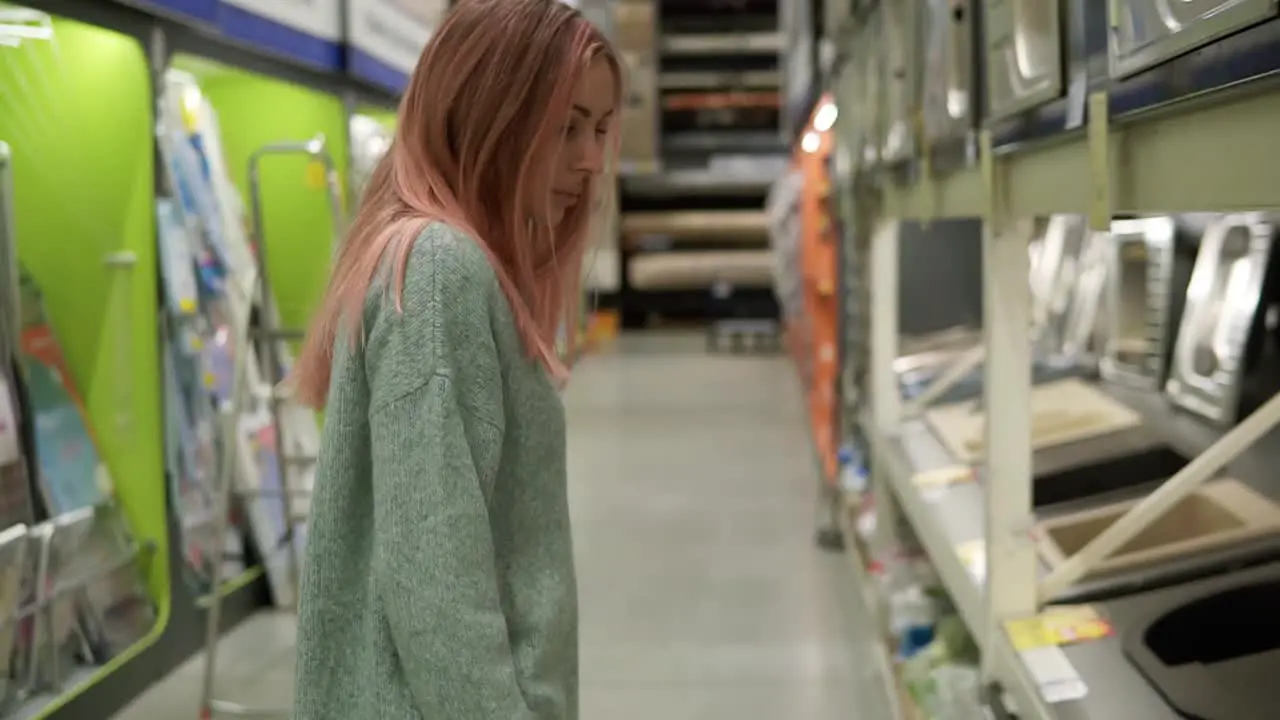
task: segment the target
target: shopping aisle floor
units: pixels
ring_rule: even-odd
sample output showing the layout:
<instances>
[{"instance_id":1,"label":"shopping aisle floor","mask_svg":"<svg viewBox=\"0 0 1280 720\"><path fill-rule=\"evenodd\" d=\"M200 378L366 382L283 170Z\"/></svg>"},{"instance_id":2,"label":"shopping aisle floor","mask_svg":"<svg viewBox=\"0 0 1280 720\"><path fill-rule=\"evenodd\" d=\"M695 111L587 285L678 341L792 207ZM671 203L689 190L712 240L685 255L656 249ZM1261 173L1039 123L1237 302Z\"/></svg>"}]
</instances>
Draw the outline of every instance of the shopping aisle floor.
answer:
<instances>
[{"instance_id":1,"label":"shopping aisle floor","mask_svg":"<svg viewBox=\"0 0 1280 720\"><path fill-rule=\"evenodd\" d=\"M861 720L880 716L863 651L866 630L843 556L823 553L813 545L817 482L794 372L781 357L706 356L698 337L654 336L624 337L616 351L586 359L567 393L571 481L582 614L582 718L588 720ZM248 621L223 643L220 682L224 698L270 706L288 702L292 679L292 619L265 614ZM118 717L137 720L194 718L202 660L197 658Z\"/></svg>"}]
</instances>

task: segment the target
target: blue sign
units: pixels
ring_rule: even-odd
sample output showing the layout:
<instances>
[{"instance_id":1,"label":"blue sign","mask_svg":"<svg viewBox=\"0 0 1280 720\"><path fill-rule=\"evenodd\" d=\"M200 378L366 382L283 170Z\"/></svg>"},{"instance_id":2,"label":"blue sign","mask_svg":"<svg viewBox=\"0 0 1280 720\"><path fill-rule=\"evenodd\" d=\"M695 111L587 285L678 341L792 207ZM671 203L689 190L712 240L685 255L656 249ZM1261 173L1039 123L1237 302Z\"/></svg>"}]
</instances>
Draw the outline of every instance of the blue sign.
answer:
<instances>
[{"instance_id":1,"label":"blue sign","mask_svg":"<svg viewBox=\"0 0 1280 720\"><path fill-rule=\"evenodd\" d=\"M226 36L265 50L288 57L323 70L339 70L342 65L341 24L341 0L221 0L217 12L217 24L220 31Z\"/></svg>"},{"instance_id":2,"label":"blue sign","mask_svg":"<svg viewBox=\"0 0 1280 720\"><path fill-rule=\"evenodd\" d=\"M160 14L169 15L184 19L189 19L212 24L216 22L220 0L119 0L124 4L132 5L149 10L153 10Z\"/></svg>"}]
</instances>

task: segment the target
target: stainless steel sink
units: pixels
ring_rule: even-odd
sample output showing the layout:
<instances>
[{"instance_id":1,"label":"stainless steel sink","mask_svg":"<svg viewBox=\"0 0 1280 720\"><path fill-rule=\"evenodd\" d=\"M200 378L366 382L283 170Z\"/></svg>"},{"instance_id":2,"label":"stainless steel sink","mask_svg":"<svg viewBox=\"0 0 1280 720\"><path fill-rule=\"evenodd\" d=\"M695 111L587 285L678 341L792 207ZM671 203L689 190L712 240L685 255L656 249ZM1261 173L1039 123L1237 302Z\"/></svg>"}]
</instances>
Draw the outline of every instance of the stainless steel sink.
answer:
<instances>
[{"instance_id":1,"label":"stainless steel sink","mask_svg":"<svg viewBox=\"0 0 1280 720\"><path fill-rule=\"evenodd\" d=\"M881 157L889 163L912 156L916 148L915 121L920 94L921 66L919 61L922 29L920 10L917 3L891 2L883 6L886 111L887 115L881 145Z\"/></svg>"},{"instance_id":2,"label":"stainless steel sink","mask_svg":"<svg viewBox=\"0 0 1280 720\"><path fill-rule=\"evenodd\" d=\"M972 51L974 30L971 15L970 0L927 0L924 19L925 69L922 81L923 103L922 113L924 136L932 142L963 136L973 128L973 62Z\"/></svg>"},{"instance_id":3,"label":"stainless steel sink","mask_svg":"<svg viewBox=\"0 0 1280 720\"><path fill-rule=\"evenodd\" d=\"M988 0L985 8L986 44L985 48L988 86L988 114L996 119L1028 108L1059 96L1063 88L1063 68L1060 8L1060 0Z\"/></svg>"},{"instance_id":4,"label":"stainless steel sink","mask_svg":"<svg viewBox=\"0 0 1280 720\"><path fill-rule=\"evenodd\" d=\"M1111 270L1108 279L1108 308L1111 319L1111 331L1100 367L1103 376L1110 381L1143 388L1158 388L1166 378L1175 334L1180 320L1192 263L1177 252L1178 222L1171 216L1119 220L1112 223L1108 258Z\"/></svg>"},{"instance_id":5,"label":"stainless steel sink","mask_svg":"<svg viewBox=\"0 0 1280 720\"><path fill-rule=\"evenodd\" d=\"M1275 225L1265 213L1225 214L1205 230L1190 282L1166 390L1175 403L1218 424L1227 425L1237 420L1243 380L1245 350L1258 308L1275 235Z\"/></svg>"},{"instance_id":6,"label":"stainless steel sink","mask_svg":"<svg viewBox=\"0 0 1280 720\"><path fill-rule=\"evenodd\" d=\"M1132 74L1209 43L1223 36L1276 15L1275 0L1108 0L1110 5L1111 35L1109 54L1111 75L1118 78Z\"/></svg>"}]
</instances>

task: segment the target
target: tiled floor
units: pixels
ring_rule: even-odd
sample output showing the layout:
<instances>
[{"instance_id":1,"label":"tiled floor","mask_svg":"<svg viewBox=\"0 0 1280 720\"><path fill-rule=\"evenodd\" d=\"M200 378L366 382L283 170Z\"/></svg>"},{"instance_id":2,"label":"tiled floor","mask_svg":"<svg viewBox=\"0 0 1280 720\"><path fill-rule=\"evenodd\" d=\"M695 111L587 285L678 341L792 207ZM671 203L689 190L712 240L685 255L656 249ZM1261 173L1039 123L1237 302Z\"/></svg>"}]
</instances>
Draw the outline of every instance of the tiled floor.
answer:
<instances>
[{"instance_id":1,"label":"tiled floor","mask_svg":"<svg viewBox=\"0 0 1280 720\"><path fill-rule=\"evenodd\" d=\"M816 482L799 394L792 371L783 359L705 355L697 338L625 338L617 352L590 358L580 367L568 392L572 492L582 611L582 712L584 720L875 720L884 716L861 651L866 639L843 556L824 554L813 546ZM288 618L263 615L248 622L225 641L219 679L223 697L248 703L286 706L291 692L293 626ZM119 716L133 720L175 720L194 718L202 661L197 658Z\"/></svg>"}]
</instances>

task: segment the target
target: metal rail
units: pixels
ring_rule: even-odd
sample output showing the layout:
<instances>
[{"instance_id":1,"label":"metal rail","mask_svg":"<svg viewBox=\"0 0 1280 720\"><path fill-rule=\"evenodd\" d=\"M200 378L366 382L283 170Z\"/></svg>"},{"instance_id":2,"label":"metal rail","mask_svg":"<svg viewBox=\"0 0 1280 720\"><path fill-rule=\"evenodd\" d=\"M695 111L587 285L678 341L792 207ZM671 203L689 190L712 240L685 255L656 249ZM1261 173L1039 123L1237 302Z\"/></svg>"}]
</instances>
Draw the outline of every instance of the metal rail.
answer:
<instances>
[{"instance_id":1,"label":"metal rail","mask_svg":"<svg viewBox=\"0 0 1280 720\"><path fill-rule=\"evenodd\" d=\"M341 235L342 206L335 162L326 149L325 138L321 135L307 142L275 143L258 148L249 158L249 185L253 228L257 239L254 267L242 284L247 300L259 299L259 327L251 329L248 311L233 332L237 340L233 362L233 399L221 409L224 441L219 467L220 481L214 521L214 558L211 573L212 596L206 619L206 653L201 692L200 719L209 720L220 717L287 718L293 714L290 707L268 708L254 707L215 697L217 657L219 648L225 539L230 530L229 514L235 494L250 502L279 498L283 509L284 534L280 541L288 555L289 586L293 589L291 607L296 613L301 562L295 528L298 522L306 519L295 514L296 491L292 477L300 467L313 464L316 458L289 456L285 423L281 412L285 400L280 389L284 370L279 344L302 337L297 329L281 328L269 274L268 244L265 236L260 164L268 157L303 156L323 165L327 195L333 219L335 238ZM259 347L258 357L264 367L263 378L270 389L267 400L279 463L280 491L238 489L235 470L237 458L240 416L251 389L247 387L249 348Z\"/></svg>"}]
</instances>

